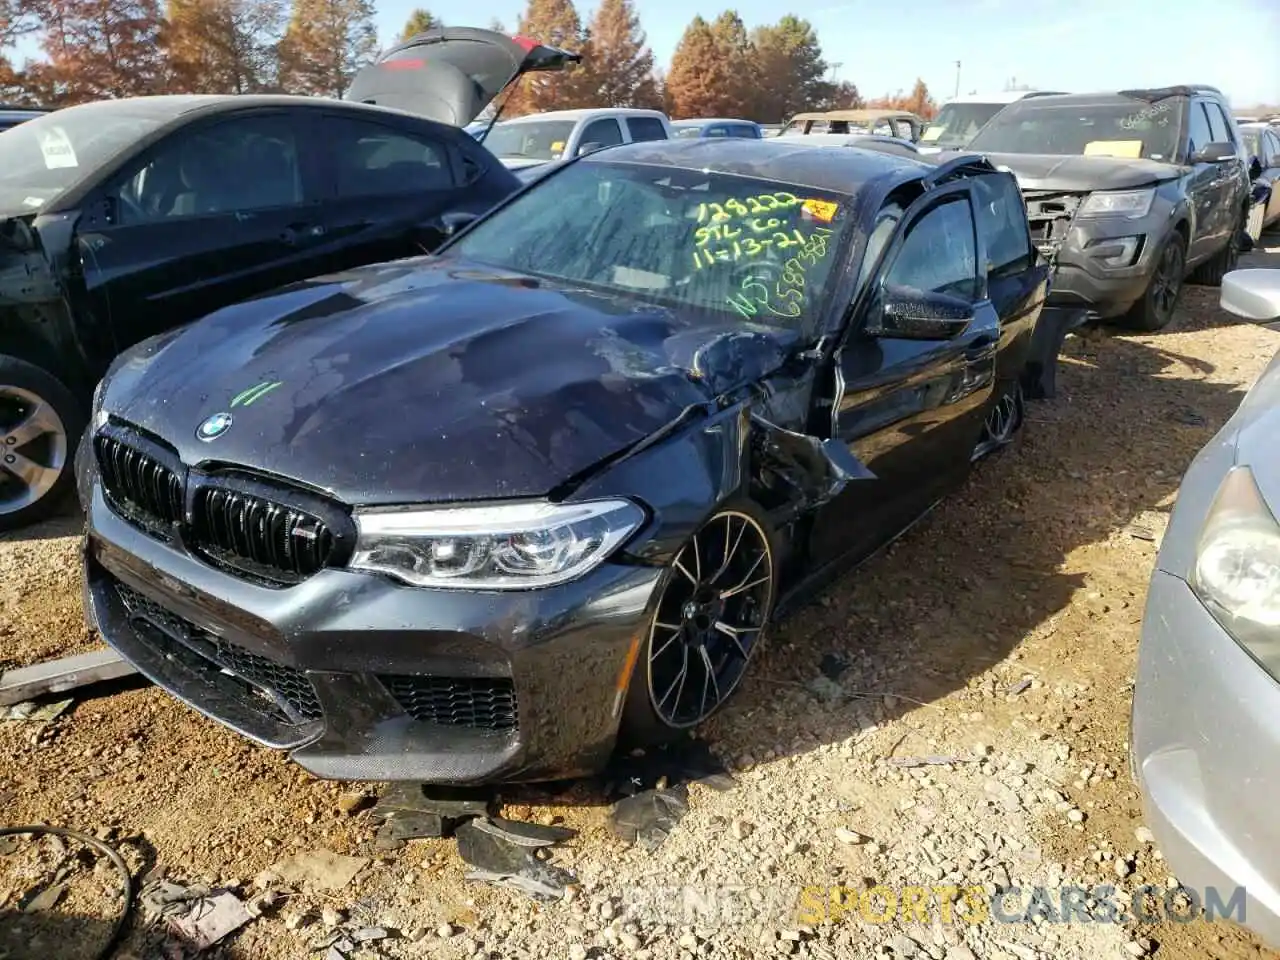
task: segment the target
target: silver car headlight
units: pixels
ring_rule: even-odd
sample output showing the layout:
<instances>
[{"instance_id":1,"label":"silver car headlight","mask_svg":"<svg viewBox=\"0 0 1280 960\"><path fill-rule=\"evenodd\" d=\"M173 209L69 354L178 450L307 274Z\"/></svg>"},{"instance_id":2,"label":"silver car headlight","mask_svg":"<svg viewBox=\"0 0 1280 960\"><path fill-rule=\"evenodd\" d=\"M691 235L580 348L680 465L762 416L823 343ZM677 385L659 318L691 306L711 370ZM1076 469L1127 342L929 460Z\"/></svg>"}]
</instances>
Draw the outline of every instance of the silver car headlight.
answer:
<instances>
[{"instance_id":1,"label":"silver car headlight","mask_svg":"<svg viewBox=\"0 0 1280 960\"><path fill-rule=\"evenodd\" d=\"M646 513L631 501L616 499L557 504L539 500L480 506L368 510L356 512L357 542L349 567L384 574L414 586L478 590L509 590L548 587L580 577L601 563L645 521Z\"/></svg>"},{"instance_id":2,"label":"silver car headlight","mask_svg":"<svg viewBox=\"0 0 1280 960\"><path fill-rule=\"evenodd\" d=\"M1280 526L1268 508L1248 466L1237 466L1225 474L1200 535L1190 586L1226 631L1271 673L1280 678Z\"/></svg>"},{"instance_id":3,"label":"silver car headlight","mask_svg":"<svg viewBox=\"0 0 1280 960\"><path fill-rule=\"evenodd\" d=\"M1152 206L1155 195L1155 188L1134 190L1118 191L1097 191L1089 194L1078 210L1077 217L1121 217L1131 219L1140 219L1148 214Z\"/></svg>"}]
</instances>

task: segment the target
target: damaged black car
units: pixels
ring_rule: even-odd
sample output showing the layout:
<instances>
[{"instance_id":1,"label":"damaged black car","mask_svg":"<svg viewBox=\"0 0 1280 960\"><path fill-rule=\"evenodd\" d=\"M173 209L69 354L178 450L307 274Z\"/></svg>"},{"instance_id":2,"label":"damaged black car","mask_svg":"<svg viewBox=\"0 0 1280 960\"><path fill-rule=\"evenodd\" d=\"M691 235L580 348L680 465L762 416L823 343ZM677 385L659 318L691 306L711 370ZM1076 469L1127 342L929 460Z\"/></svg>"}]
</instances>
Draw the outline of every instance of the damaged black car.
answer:
<instances>
[{"instance_id":1,"label":"damaged black car","mask_svg":"<svg viewBox=\"0 0 1280 960\"><path fill-rule=\"evenodd\" d=\"M596 772L619 744L660 742L700 724L730 698L757 656L772 618L824 580L897 536L964 479L974 459L1010 441L1022 420L1018 381L1046 293L1047 266L1034 253L1016 181L975 156L938 166L859 149L819 150L787 143L701 140L631 144L570 161L462 231L435 255L334 274L235 305L124 353L99 386L77 476L89 523L84 552L86 611L104 638L143 673L191 706L326 778L461 784L560 778Z\"/></svg>"}]
</instances>

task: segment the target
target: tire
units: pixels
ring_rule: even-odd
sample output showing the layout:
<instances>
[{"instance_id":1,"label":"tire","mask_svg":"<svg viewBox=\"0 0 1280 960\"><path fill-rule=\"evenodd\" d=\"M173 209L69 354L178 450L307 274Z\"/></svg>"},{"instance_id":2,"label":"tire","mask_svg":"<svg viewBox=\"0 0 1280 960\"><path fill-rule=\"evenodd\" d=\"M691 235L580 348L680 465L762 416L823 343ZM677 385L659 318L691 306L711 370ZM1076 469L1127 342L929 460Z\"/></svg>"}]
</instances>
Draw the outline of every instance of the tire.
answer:
<instances>
[{"instance_id":1,"label":"tire","mask_svg":"<svg viewBox=\"0 0 1280 960\"><path fill-rule=\"evenodd\" d=\"M972 456L973 461L987 458L1014 442L1025 422L1025 403L1021 382L1016 380L997 383L996 397L983 425L981 436Z\"/></svg>"},{"instance_id":2,"label":"tire","mask_svg":"<svg viewBox=\"0 0 1280 960\"><path fill-rule=\"evenodd\" d=\"M1213 287L1220 287L1224 276L1237 267L1240 254L1240 234L1245 228L1248 213L1242 213L1241 217L1233 226L1229 240L1225 247L1211 258L1196 268L1187 280L1194 285Z\"/></svg>"},{"instance_id":3,"label":"tire","mask_svg":"<svg viewBox=\"0 0 1280 960\"><path fill-rule=\"evenodd\" d=\"M85 428L83 407L63 383L41 368L12 357L0 356L0 532L19 529L51 515L59 509L74 486L74 453ZM24 477L19 479L16 469L23 467Z\"/></svg>"},{"instance_id":4,"label":"tire","mask_svg":"<svg viewBox=\"0 0 1280 960\"><path fill-rule=\"evenodd\" d=\"M1137 330L1152 332L1165 328L1173 318L1182 291L1186 258L1186 241L1176 229L1166 240L1155 260L1156 266L1145 292L1124 317L1124 325Z\"/></svg>"},{"instance_id":5,"label":"tire","mask_svg":"<svg viewBox=\"0 0 1280 960\"><path fill-rule=\"evenodd\" d=\"M677 554L663 576L628 687L618 739L621 747L659 745L685 736L721 708L735 693L765 639L776 601L779 566L776 536L762 510L749 500L737 499L719 507ZM682 656L687 680L686 688L675 687ZM716 594L746 584L750 586L726 600ZM715 624L731 625L742 629L736 637L716 628ZM724 569L724 543L737 548ZM711 665L715 683L708 683L703 663ZM767 583L758 582L767 566ZM714 703L706 700L714 692Z\"/></svg>"}]
</instances>

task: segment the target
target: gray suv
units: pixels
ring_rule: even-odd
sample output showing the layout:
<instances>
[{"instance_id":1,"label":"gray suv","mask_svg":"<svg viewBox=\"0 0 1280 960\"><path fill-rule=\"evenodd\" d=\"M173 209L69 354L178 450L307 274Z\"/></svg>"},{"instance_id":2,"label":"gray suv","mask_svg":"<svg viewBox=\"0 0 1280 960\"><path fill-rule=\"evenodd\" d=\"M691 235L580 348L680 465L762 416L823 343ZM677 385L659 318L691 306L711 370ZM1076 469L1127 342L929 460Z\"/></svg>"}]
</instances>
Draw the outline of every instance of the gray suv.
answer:
<instances>
[{"instance_id":1,"label":"gray suv","mask_svg":"<svg viewBox=\"0 0 1280 960\"><path fill-rule=\"evenodd\" d=\"M1251 197L1249 168L1242 137L1225 99L1217 89L1205 86L1180 86L1159 89L1031 97L1006 106L972 139L965 152L980 153L1016 175L1024 194L1034 241L1055 266L1049 304L1079 310L1088 320L1113 321L1144 330L1162 329L1171 319L1185 279L1216 287L1250 244L1245 229Z\"/></svg>"}]
</instances>

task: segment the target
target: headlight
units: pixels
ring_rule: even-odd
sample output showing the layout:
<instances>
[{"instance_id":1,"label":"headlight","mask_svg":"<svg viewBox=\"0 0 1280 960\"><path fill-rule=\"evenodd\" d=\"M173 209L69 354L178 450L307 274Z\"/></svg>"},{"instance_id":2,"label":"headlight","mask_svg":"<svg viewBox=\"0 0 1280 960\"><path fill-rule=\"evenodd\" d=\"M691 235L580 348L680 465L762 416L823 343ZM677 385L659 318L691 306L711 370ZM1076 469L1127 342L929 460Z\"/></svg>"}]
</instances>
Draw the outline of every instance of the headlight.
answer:
<instances>
[{"instance_id":1,"label":"headlight","mask_svg":"<svg viewBox=\"0 0 1280 960\"><path fill-rule=\"evenodd\" d=\"M645 521L645 512L627 500L603 500L558 505L543 501L451 508L373 510L357 512L358 537L350 568L386 574L411 585L460 589L504 590L546 587L579 577L598 565Z\"/></svg>"},{"instance_id":2,"label":"headlight","mask_svg":"<svg viewBox=\"0 0 1280 960\"><path fill-rule=\"evenodd\" d=\"M1151 208L1156 191L1152 188L1132 191L1102 191L1091 193L1080 207L1077 216L1090 217L1116 216L1131 219L1139 219L1147 215Z\"/></svg>"},{"instance_id":3,"label":"headlight","mask_svg":"<svg viewBox=\"0 0 1280 960\"><path fill-rule=\"evenodd\" d=\"M1198 543L1196 561L1190 582L1191 588L1230 635L1274 676L1280 677L1280 527L1266 505L1247 466L1237 466L1227 473L1216 495Z\"/></svg>"}]
</instances>

